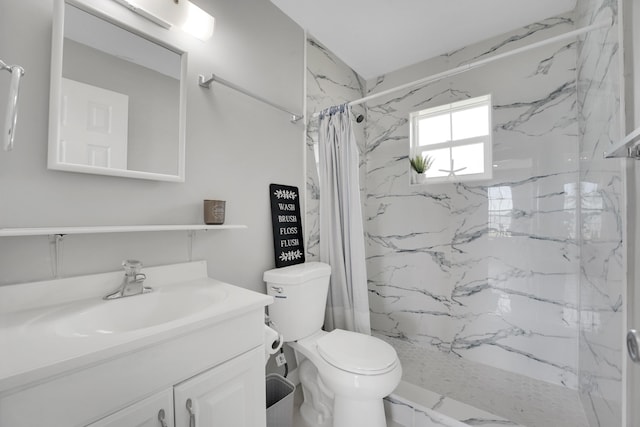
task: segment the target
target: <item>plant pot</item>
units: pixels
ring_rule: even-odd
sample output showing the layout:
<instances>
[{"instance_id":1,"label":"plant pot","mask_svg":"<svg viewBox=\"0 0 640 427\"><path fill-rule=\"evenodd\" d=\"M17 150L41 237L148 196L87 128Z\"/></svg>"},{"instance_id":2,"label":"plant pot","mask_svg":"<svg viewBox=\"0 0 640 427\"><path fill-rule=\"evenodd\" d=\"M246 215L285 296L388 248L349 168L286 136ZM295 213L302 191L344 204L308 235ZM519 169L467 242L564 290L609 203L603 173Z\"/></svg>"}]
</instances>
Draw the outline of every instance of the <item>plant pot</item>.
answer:
<instances>
[{"instance_id":1,"label":"plant pot","mask_svg":"<svg viewBox=\"0 0 640 427\"><path fill-rule=\"evenodd\" d=\"M421 174L416 174L415 178L415 182L418 184L422 184L426 183L426 175L423 173L419 173Z\"/></svg>"}]
</instances>

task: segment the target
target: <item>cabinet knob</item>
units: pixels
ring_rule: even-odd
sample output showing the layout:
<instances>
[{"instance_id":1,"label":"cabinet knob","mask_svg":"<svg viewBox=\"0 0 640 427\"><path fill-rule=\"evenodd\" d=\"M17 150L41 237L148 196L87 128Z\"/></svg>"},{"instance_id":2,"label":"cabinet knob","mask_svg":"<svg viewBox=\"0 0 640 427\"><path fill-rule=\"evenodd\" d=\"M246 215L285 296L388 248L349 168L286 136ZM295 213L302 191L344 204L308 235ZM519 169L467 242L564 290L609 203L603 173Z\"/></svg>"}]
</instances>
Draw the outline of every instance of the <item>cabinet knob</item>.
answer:
<instances>
[{"instance_id":1,"label":"cabinet knob","mask_svg":"<svg viewBox=\"0 0 640 427\"><path fill-rule=\"evenodd\" d=\"M195 413L192 406L192 401L191 399L187 399L186 404L186 408L189 413L189 427L196 427L196 422Z\"/></svg>"},{"instance_id":2,"label":"cabinet knob","mask_svg":"<svg viewBox=\"0 0 640 427\"><path fill-rule=\"evenodd\" d=\"M168 426L165 419L165 413L164 409L160 409L160 410L158 413L158 420L160 424L161 427L168 427Z\"/></svg>"}]
</instances>

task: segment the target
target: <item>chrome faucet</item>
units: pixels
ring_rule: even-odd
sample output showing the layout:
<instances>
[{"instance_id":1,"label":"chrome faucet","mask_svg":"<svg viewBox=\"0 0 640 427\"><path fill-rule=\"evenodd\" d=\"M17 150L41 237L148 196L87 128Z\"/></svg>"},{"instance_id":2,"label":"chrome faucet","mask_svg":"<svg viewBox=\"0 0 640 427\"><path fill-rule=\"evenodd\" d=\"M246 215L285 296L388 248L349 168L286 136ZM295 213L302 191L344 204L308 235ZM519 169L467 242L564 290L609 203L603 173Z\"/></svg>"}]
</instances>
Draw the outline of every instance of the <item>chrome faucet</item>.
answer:
<instances>
[{"instance_id":1,"label":"chrome faucet","mask_svg":"<svg viewBox=\"0 0 640 427\"><path fill-rule=\"evenodd\" d=\"M108 300L116 299L146 293L152 292L152 288L144 286L143 282L146 278L146 274L140 273L143 264L139 261L135 260L126 260L121 263L125 271L125 275L121 286L113 292L103 297L103 299Z\"/></svg>"}]
</instances>

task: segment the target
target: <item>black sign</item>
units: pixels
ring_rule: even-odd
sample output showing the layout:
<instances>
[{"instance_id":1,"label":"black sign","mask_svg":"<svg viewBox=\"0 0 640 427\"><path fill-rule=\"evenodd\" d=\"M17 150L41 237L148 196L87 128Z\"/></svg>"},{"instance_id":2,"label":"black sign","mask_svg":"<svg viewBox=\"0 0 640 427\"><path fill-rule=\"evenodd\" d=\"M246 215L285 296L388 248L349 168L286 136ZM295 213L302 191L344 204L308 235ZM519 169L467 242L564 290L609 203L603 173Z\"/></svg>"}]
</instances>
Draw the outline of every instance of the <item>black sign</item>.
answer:
<instances>
[{"instance_id":1,"label":"black sign","mask_svg":"<svg viewBox=\"0 0 640 427\"><path fill-rule=\"evenodd\" d=\"M270 184L270 194L275 260L276 267L278 268L305 262L300 210L299 193L297 187L274 184Z\"/></svg>"}]
</instances>

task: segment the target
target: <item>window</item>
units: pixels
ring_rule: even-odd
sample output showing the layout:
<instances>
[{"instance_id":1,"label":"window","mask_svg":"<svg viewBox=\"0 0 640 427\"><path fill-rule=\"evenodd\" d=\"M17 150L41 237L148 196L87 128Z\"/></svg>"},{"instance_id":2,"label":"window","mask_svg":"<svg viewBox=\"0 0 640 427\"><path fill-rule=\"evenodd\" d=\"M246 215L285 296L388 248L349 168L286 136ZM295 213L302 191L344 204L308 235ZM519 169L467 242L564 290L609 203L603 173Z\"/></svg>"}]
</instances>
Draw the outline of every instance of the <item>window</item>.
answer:
<instances>
[{"instance_id":1,"label":"window","mask_svg":"<svg viewBox=\"0 0 640 427\"><path fill-rule=\"evenodd\" d=\"M429 170L425 173L427 182L444 182L452 179L459 180L490 179L492 175L491 102L491 96L487 95L410 113L411 130L410 135L412 157L418 155L429 156L433 159L433 163Z\"/></svg>"}]
</instances>

